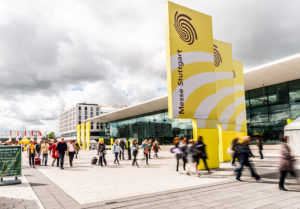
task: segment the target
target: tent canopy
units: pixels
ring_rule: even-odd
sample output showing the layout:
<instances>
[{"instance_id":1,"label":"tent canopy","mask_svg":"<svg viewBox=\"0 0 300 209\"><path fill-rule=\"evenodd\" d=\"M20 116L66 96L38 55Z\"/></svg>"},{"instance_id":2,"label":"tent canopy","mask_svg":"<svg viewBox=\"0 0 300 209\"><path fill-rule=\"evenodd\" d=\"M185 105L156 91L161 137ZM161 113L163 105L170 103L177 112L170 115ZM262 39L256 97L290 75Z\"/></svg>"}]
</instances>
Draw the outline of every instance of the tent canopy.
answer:
<instances>
[{"instance_id":1,"label":"tent canopy","mask_svg":"<svg viewBox=\"0 0 300 209\"><path fill-rule=\"evenodd\" d=\"M284 131L299 130L300 130L300 117L298 118L289 124L284 127Z\"/></svg>"}]
</instances>

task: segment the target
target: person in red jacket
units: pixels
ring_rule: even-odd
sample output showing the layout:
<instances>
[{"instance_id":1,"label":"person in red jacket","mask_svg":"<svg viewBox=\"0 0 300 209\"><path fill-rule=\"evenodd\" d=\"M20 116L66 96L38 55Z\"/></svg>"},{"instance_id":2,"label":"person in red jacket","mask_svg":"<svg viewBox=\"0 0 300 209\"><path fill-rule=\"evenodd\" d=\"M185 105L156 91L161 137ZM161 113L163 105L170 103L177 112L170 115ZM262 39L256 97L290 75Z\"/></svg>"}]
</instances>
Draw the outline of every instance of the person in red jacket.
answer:
<instances>
[{"instance_id":1,"label":"person in red jacket","mask_svg":"<svg viewBox=\"0 0 300 209\"><path fill-rule=\"evenodd\" d=\"M56 152L56 149L58 141L55 139L53 144L51 145L49 149L51 150L51 157L53 158L52 167L54 166L55 161L57 161L57 167L59 167L59 159L58 161L59 155L57 150Z\"/></svg>"}]
</instances>

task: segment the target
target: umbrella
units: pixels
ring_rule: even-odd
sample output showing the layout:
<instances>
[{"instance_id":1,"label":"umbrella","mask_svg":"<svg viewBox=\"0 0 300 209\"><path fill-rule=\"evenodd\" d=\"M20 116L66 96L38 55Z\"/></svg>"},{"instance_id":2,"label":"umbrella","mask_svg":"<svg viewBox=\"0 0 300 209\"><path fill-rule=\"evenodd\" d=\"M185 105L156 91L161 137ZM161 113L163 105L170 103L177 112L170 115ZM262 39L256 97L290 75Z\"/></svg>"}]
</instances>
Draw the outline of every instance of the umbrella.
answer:
<instances>
[{"instance_id":1,"label":"umbrella","mask_svg":"<svg viewBox=\"0 0 300 209\"><path fill-rule=\"evenodd\" d=\"M93 143L97 143L97 141L95 140L91 140L90 143L92 144Z\"/></svg>"}]
</instances>

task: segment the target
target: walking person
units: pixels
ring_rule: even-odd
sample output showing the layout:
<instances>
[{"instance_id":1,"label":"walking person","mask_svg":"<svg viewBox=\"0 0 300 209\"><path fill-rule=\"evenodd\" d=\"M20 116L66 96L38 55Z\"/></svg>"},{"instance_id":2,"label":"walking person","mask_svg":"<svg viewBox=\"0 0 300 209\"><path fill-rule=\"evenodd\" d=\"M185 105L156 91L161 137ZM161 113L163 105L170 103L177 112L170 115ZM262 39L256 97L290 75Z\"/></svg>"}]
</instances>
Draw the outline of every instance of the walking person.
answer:
<instances>
[{"instance_id":1,"label":"walking person","mask_svg":"<svg viewBox=\"0 0 300 209\"><path fill-rule=\"evenodd\" d=\"M295 172L294 164L296 160L291 154L291 151L287 143L288 143L289 138L290 137L286 136L282 139L280 155L281 154L280 158L279 169L280 174L279 189L283 191L288 191L284 186L284 184L287 173L290 173L293 177L297 178L296 170ZM297 180L299 184L299 180L297 179Z\"/></svg>"},{"instance_id":2,"label":"walking person","mask_svg":"<svg viewBox=\"0 0 300 209\"><path fill-rule=\"evenodd\" d=\"M183 139L180 147L182 152L183 168L184 172L186 170L187 158L188 153L187 152L187 139Z\"/></svg>"},{"instance_id":3,"label":"walking person","mask_svg":"<svg viewBox=\"0 0 300 209\"><path fill-rule=\"evenodd\" d=\"M236 180L241 181L240 177L241 177L244 166L245 166L249 167L251 174L251 176L258 180L260 179L260 177L255 171L250 161L249 162L249 157L253 157L253 155L249 147L249 143L251 139L250 136L246 136L248 137L244 137L238 151L238 157L240 165L240 167L236 169Z\"/></svg>"},{"instance_id":4,"label":"walking person","mask_svg":"<svg viewBox=\"0 0 300 209\"><path fill-rule=\"evenodd\" d=\"M65 141L64 142L64 137L63 139L62 137L60 142L58 142L56 149L58 151L59 155L59 160L61 168L62 169L64 169L64 159L65 153L67 150L67 145Z\"/></svg>"},{"instance_id":5,"label":"walking person","mask_svg":"<svg viewBox=\"0 0 300 209\"><path fill-rule=\"evenodd\" d=\"M42 161L42 165L47 166L48 155L49 151L49 146L50 148L49 144L48 144L46 139L45 139L43 144L41 145Z\"/></svg>"},{"instance_id":6,"label":"walking person","mask_svg":"<svg viewBox=\"0 0 300 209\"><path fill-rule=\"evenodd\" d=\"M239 141L238 143L239 139L238 137L234 139L233 140L231 144L232 155L232 159L231 164L233 166L236 166L235 161L238 156Z\"/></svg>"},{"instance_id":7,"label":"walking person","mask_svg":"<svg viewBox=\"0 0 300 209\"><path fill-rule=\"evenodd\" d=\"M35 145L36 151L37 153L37 157L40 158L40 156L41 146L39 142L38 141Z\"/></svg>"},{"instance_id":8,"label":"walking person","mask_svg":"<svg viewBox=\"0 0 300 209\"><path fill-rule=\"evenodd\" d=\"M106 167L107 164L106 159L106 157L105 159L106 151L106 147L103 141L101 140L99 140L98 147L99 160L98 164L102 167L103 167L103 161Z\"/></svg>"},{"instance_id":9,"label":"walking person","mask_svg":"<svg viewBox=\"0 0 300 209\"><path fill-rule=\"evenodd\" d=\"M70 167L73 167L73 162L74 156L77 152L78 154L78 151L77 146L72 142L74 141L70 140L69 141L67 145L67 156L69 156L69 161Z\"/></svg>"},{"instance_id":10,"label":"walking person","mask_svg":"<svg viewBox=\"0 0 300 209\"><path fill-rule=\"evenodd\" d=\"M197 159L197 152L195 142L193 139L190 139L189 142L187 149L188 156L188 160L187 175L190 175L190 172L193 167L195 170L195 174L198 176L200 176L200 173L198 172L198 168L196 163Z\"/></svg>"},{"instance_id":11,"label":"walking person","mask_svg":"<svg viewBox=\"0 0 300 209\"><path fill-rule=\"evenodd\" d=\"M133 152L133 159L132 166L137 165L135 166L139 167L137 162L137 158L139 147L136 139L134 139L132 143L132 147L131 148Z\"/></svg>"},{"instance_id":12,"label":"walking person","mask_svg":"<svg viewBox=\"0 0 300 209\"><path fill-rule=\"evenodd\" d=\"M74 142L76 143L74 143L77 148L77 153L75 154L75 158L78 159L78 155L80 148L80 147L77 141Z\"/></svg>"},{"instance_id":13,"label":"walking person","mask_svg":"<svg viewBox=\"0 0 300 209\"><path fill-rule=\"evenodd\" d=\"M200 136L199 135L198 140L196 143L196 148L197 152L198 152L196 161L197 165L197 167L198 169L200 164L200 160L201 158L203 162L205 167L209 174L211 173L210 169L208 167L206 160L207 159L206 146L203 142L203 138L204 137Z\"/></svg>"},{"instance_id":14,"label":"walking person","mask_svg":"<svg viewBox=\"0 0 300 209\"><path fill-rule=\"evenodd\" d=\"M180 161L183 157L183 153L180 146L178 146L182 143L180 143L180 139L181 138L177 137L175 138L174 139L174 146L175 147L171 148L171 152L175 154L176 162L176 171L178 172Z\"/></svg>"},{"instance_id":15,"label":"walking person","mask_svg":"<svg viewBox=\"0 0 300 209\"><path fill-rule=\"evenodd\" d=\"M57 164L57 167L59 167L59 154L57 150L56 152L57 143L58 143L57 139L54 139L54 143L50 146L49 150L51 150L51 156L53 159L52 164L52 168L54 165L56 160Z\"/></svg>"},{"instance_id":16,"label":"walking person","mask_svg":"<svg viewBox=\"0 0 300 209\"><path fill-rule=\"evenodd\" d=\"M149 159L151 159L151 152L153 144L152 139L150 139L148 140L149 150Z\"/></svg>"},{"instance_id":17,"label":"walking person","mask_svg":"<svg viewBox=\"0 0 300 209\"><path fill-rule=\"evenodd\" d=\"M148 141L146 138L142 144L142 147L144 155L146 161L146 165L149 165L148 161L149 151L149 146Z\"/></svg>"},{"instance_id":18,"label":"walking person","mask_svg":"<svg viewBox=\"0 0 300 209\"><path fill-rule=\"evenodd\" d=\"M126 145L123 139L122 139L120 143L120 146L122 150L120 153L120 157L119 155L121 161L121 156L122 154L122 159L125 160L124 155L126 149Z\"/></svg>"},{"instance_id":19,"label":"walking person","mask_svg":"<svg viewBox=\"0 0 300 209\"><path fill-rule=\"evenodd\" d=\"M120 165L118 157L119 154L122 150L120 146L119 147L119 143L117 139L113 145L112 150L115 156L114 164L116 164Z\"/></svg>"},{"instance_id":20,"label":"walking person","mask_svg":"<svg viewBox=\"0 0 300 209\"><path fill-rule=\"evenodd\" d=\"M260 160L261 159L265 158L263 156L262 149L263 151L263 144L261 139L260 138L256 140L259 152L260 156Z\"/></svg>"},{"instance_id":21,"label":"walking person","mask_svg":"<svg viewBox=\"0 0 300 209\"><path fill-rule=\"evenodd\" d=\"M37 155L37 152L33 141L30 141L30 143L27 147L28 156L29 160L29 163L30 167L35 168L34 160Z\"/></svg>"},{"instance_id":22,"label":"walking person","mask_svg":"<svg viewBox=\"0 0 300 209\"><path fill-rule=\"evenodd\" d=\"M127 141L127 148L128 156L128 160L131 160L131 142L128 138Z\"/></svg>"},{"instance_id":23,"label":"walking person","mask_svg":"<svg viewBox=\"0 0 300 209\"><path fill-rule=\"evenodd\" d=\"M158 153L160 149L161 151L160 145L159 147L159 142L156 140L155 140L152 147L154 154L153 158L156 158L154 157L158 158Z\"/></svg>"}]
</instances>

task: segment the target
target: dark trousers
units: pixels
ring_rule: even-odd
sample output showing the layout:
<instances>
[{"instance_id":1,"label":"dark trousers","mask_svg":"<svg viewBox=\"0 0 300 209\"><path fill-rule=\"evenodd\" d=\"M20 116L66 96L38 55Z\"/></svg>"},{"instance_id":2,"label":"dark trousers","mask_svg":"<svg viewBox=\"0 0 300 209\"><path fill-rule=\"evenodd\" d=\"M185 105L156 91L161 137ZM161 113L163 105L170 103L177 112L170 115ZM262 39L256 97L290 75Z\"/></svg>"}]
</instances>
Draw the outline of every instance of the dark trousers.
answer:
<instances>
[{"instance_id":1,"label":"dark trousers","mask_svg":"<svg viewBox=\"0 0 300 209\"><path fill-rule=\"evenodd\" d=\"M52 166L54 166L55 160L57 163L57 167L59 167L59 158L53 158Z\"/></svg>"},{"instance_id":2,"label":"dark trousers","mask_svg":"<svg viewBox=\"0 0 300 209\"><path fill-rule=\"evenodd\" d=\"M103 161L106 166L107 164L105 156L105 153L100 153L99 158L99 162L97 163L101 166L103 166Z\"/></svg>"},{"instance_id":3,"label":"dark trousers","mask_svg":"<svg viewBox=\"0 0 300 209\"><path fill-rule=\"evenodd\" d=\"M121 156L123 151L120 151L119 154L119 158L121 161Z\"/></svg>"},{"instance_id":4,"label":"dark trousers","mask_svg":"<svg viewBox=\"0 0 300 209\"><path fill-rule=\"evenodd\" d=\"M48 154L43 154L42 159L42 165L46 165L45 166L47 165Z\"/></svg>"},{"instance_id":5,"label":"dark trousers","mask_svg":"<svg viewBox=\"0 0 300 209\"><path fill-rule=\"evenodd\" d=\"M284 188L284 184L286 176L288 172L294 177L297 177L296 173L294 173L296 172L292 170L290 171L280 171L280 177L279 186L280 188Z\"/></svg>"},{"instance_id":6,"label":"dark trousers","mask_svg":"<svg viewBox=\"0 0 300 209\"><path fill-rule=\"evenodd\" d=\"M200 160L201 158L207 171L210 172L210 171L207 164L206 159L205 157L197 157L196 162L196 164L197 170L200 164Z\"/></svg>"},{"instance_id":7,"label":"dark trousers","mask_svg":"<svg viewBox=\"0 0 300 209\"><path fill-rule=\"evenodd\" d=\"M234 165L235 165L235 161L237 157L238 153L237 155L237 152L234 152L232 158L231 164Z\"/></svg>"},{"instance_id":8,"label":"dark trousers","mask_svg":"<svg viewBox=\"0 0 300 209\"><path fill-rule=\"evenodd\" d=\"M123 149L121 153L122 155L122 159L125 160L124 155L125 153L125 149ZM120 154L120 158L121 160L121 156Z\"/></svg>"},{"instance_id":9,"label":"dark trousers","mask_svg":"<svg viewBox=\"0 0 300 209\"><path fill-rule=\"evenodd\" d=\"M265 158L263 156L262 149L259 149L260 159L261 159Z\"/></svg>"},{"instance_id":10,"label":"dark trousers","mask_svg":"<svg viewBox=\"0 0 300 209\"><path fill-rule=\"evenodd\" d=\"M138 167L137 158L136 160L137 154L133 154L133 159L132 166L134 166L136 164Z\"/></svg>"},{"instance_id":11,"label":"dark trousers","mask_svg":"<svg viewBox=\"0 0 300 209\"><path fill-rule=\"evenodd\" d=\"M120 154L117 152L115 152L115 158L114 162L115 164L118 163L119 165L118 155Z\"/></svg>"},{"instance_id":12,"label":"dark trousers","mask_svg":"<svg viewBox=\"0 0 300 209\"><path fill-rule=\"evenodd\" d=\"M176 157L177 163L176 167L176 171L178 171L180 162L180 159L184 160L183 161L183 168L185 171L187 161L186 157L181 154L177 154Z\"/></svg>"},{"instance_id":13,"label":"dark trousers","mask_svg":"<svg viewBox=\"0 0 300 209\"><path fill-rule=\"evenodd\" d=\"M61 168L65 167L64 166L64 159L65 153L59 153L59 160Z\"/></svg>"},{"instance_id":14,"label":"dark trousers","mask_svg":"<svg viewBox=\"0 0 300 209\"><path fill-rule=\"evenodd\" d=\"M153 159L155 157L158 158L158 152L155 152L154 156L153 155Z\"/></svg>"},{"instance_id":15,"label":"dark trousers","mask_svg":"<svg viewBox=\"0 0 300 209\"><path fill-rule=\"evenodd\" d=\"M34 166L34 162L35 154L29 154L29 162L30 166Z\"/></svg>"},{"instance_id":16,"label":"dark trousers","mask_svg":"<svg viewBox=\"0 0 300 209\"><path fill-rule=\"evenodd\" d=\"M69 152L69 162L71 167L74 165L72 163L74 158L75 152Z\"/></svg>"},{"instance_id":17,"label":"dark trousers","mask_svg":"<svg viewBox=\"0 0 300 209\"><path fill-rule=\"evenodd\" d=\"M151 159L151 148L149 148L149 159Z\"/></svg>"},{"instance_id":18,"label":"dark trousers","mask_svg":"<svg viewBox=\"0 0 300 209\"><path fill-rule=\"evenodd\" d=\"M237 180L240 179L244 166L245 166L249 167L251 174L251 176L255 178L256 179L260 179L259 175L257 174L252 166L252 164L248 161L244 161L240 162L241 166L240 167L236 169L237 174L236 177Z\"/></svg>"},{"instance_id":19,"label":"dark trousers","mask_svg":"<svg viewBox=\"0 0 300 209\"><path fill-rule=\"evenodd\" d=\"M147 166L148 164L148 154L144 153L145 158L146 162Z\"/></svg>"},{"instance_id":20,"label":"dark trousers","mask_svg":"<svg viewBox=\"0 0 300 209\"><path fill-rule=\"evenodd\" d=\"M128 150L128 160L131 160L131 149L130 148L126 149Z\"/></svg>"}]
</instances>

